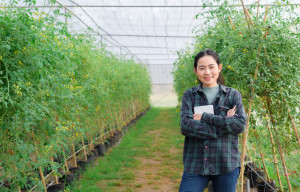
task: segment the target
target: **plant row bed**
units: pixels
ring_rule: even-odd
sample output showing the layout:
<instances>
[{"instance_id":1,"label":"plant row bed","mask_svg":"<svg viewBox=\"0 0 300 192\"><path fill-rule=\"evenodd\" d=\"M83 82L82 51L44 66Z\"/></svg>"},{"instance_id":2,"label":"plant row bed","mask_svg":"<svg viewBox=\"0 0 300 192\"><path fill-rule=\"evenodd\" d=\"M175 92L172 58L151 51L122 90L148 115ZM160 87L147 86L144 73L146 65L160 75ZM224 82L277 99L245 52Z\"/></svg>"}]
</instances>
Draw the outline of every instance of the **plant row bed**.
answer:
<instances>
[{"instance_id":1,"label":"plant row bed","mask_svg":"<svg viewBox=\"0 0 300 192\"><path fill-rule=\"evenodd\" d=\"M136 112L132 117L134 118L129 118L124 122L123 127L111 130L104 134L97 137L98 138L93 139L92 143L89 143L89 141L84 141L84 145L78 143L74 146L77 150L67 158L63 155L59 156L53 160L54 162L59 163L63 168L58 169L58 173L51 169L51 166L47 167L43 167L43 174L40 174L41 183L45 182L46 186L45 191L49 192L64 191L65 187L70 185L74 180L79 179L80 173L86 170L88 165L93 165L97 157L105 155L109 149L113 147L119 143L122 137L135 122L149 110L149 107ZM39 191L42 189L37 189L37 185L32 187L28 182L28 187L22 188L21 187L21 191ZM7 184L1 187L5 192L4 186L8 190L13 189ZM44 180L41 180L43 176ZM35 171L38 172L38 170Z\"/></svg>"},{"instance_id":2,"label":"plant row bed","mask_svg":"<svg viewBox=\"0 0 300 192\"><path fill-rule=\"evenodd\" d=\"M130 58L116 56L107 49L105 44L97 41L93 36L73 33L67 23L61 22L58 17L71 17L59 8L48 9L47 13L38 9L15 7L21 1L17 0L0 6L0 149L0 191L16 191L29 190L34 186L36 191L45 191L51 180L57 183L61 175L60 171L66 167L77 167L77 157L86 161L92 150L95 142L105 142L109 137L113 138L125 125L137 115L149 107L149 98L151 87L149 75L145 66ZM26 5L34 5L37 1L27 0ZM54 174L49 174L52 170Z\"/></svg>"},{"instance_id":3,"label":"plant row bed","mask_svg":"<svg viewBox=\"0 0 300 192\"><path fill-rule=\"evenodd\" d=\"M122 137L135 122L149 110L149 108L137 114L137 116L129 122L120 130L115 130L111 132L99 137L98 141L95 140L92 146L88 145L83 146L90 149L86 159L85 160L84 155L83 153L79 154L76 155L80 157L78 157L77 160L77 167L73 167L69 168L69 171L63 170L62 169L61 175L62 173L62 177L59 178L59 184L54 184L50 185L47 187L47 191L50 192L62 191L66 188L64 187L71 185L72 181L79 178L80 172L85 171L88 165L93 165L98 156L104 156L109 149L113 147L119 143ZM72 159L67 161L68 166L73 165ZM50 184L55 182L53 180Z\"/></svg>"}]
</instances>

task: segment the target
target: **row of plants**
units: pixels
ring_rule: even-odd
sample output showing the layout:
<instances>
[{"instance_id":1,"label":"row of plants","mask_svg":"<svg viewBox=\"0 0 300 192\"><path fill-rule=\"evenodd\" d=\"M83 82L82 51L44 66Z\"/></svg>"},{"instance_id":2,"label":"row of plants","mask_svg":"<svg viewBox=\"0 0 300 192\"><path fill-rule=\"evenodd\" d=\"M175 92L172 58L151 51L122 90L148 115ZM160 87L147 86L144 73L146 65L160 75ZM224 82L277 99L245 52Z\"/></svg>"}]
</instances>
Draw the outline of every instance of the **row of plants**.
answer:
<instances>
[{"instance_id":1,"label":"row of plants","mask_svg":"<svg viewBox=\"0 0 300 192\"><path fill-rule=\"evenodd\" d=\"M275 1L273 6L260 6L259 2L243 8L243 0L237 7L227 6L237 2L213 0L207 6L217 3L221 7L209 9L205 8L195 17L201 18L201 28L195 28L196 43L184 50L178 52L179 59L174 63L174 74L175 88L181 102L183 91L199 84L197 78L193 71L193 58L199 51L209 48L215 50L221 58L223 76L227 85L240 91L243 97L243 104L249 119L247 130L241 138L248 142L240 146L243 154L247 151L247 156L259 164L267 171L262 162L271 162L279 174L272 178L267 178L276 180L276 184L279 188L292 190L299 182L299 164L292 160L300 156L299 151L300 143L298 134L299 130L299 91L300 87L299 76L300 59L298 55L300 48L300 39L299 30L300 19L294 10L298 7L285 0ZM286 181L282 181L281 177L285 177ZM290 182L290 178L296 182Z\"/></svg>"},{"instance_id":2,"label":"row of plants","mask_svg":"<svg viewBox=\"0 0 300 192\"><path fill-rule=\"evenodd\" d=\"M61 13L60 9L52 10L48 13L40 12L36 9L18 9L13 7L20 1L12 1L11 5L1 5L0 12L0 141L1 152L0 157L0 180L1 186L9 186L8 190L17 190L37 184L41 189L40 175L37 170L44 171L44 167L49 167L57 172L63 166L50 160L62 155L69 156L71 146L82 141L91 141L100 135L120 128L123 124L124 117L134 117L127 113L142 111L149 107L150 81L146 68L136 62L132 59L120 58L111 53L102 44L98 45L96 40L86 35L71 34L65 23L55 19ZM34 5L36 1L26 1L28 5Z\"/></svg>"}]
</instances>

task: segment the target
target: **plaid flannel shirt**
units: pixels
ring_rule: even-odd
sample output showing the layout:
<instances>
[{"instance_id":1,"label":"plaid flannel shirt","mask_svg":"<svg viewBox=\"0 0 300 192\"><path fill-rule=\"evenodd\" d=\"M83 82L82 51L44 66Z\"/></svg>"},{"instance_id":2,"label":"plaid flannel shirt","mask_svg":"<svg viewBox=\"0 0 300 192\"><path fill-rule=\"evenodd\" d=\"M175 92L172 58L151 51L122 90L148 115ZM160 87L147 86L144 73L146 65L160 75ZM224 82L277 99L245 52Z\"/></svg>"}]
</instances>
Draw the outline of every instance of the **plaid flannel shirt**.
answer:
<instances>
[{"instance_id":1,"label":"plaid flannel shirt","mask_svg":"<svg viewBox=\"0 0 300 192\"><path fill-rule=\"evenodd\" d=\"M210 175L215 175L227 173L240 166L240 159L238 135L244 131L247 122L242 100L241 95L237 90L219 84L219 91L213 104L214 108L214 114L203 113L200 121L196 120L193 120L194 106L200 106L209 104L202 88L202 83L200 85L189 89L183 94L181 112L180 111L181 125L181 132L185 137L183 156L184 171L191 174ZM226 115L228 110L234 107L236 104L236 114L230 117Z\"/></svg>"}]
</instances>

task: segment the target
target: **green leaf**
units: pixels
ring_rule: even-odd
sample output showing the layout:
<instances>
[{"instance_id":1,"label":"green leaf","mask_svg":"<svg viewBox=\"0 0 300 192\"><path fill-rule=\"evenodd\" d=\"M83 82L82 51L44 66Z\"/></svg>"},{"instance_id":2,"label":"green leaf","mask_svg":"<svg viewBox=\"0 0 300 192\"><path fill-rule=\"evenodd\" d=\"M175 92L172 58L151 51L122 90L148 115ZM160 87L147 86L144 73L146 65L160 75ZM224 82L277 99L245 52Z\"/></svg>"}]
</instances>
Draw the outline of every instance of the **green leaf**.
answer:
<instances>
[{"instance_id":1,"label":"green leaf","mask_svg":"<svg viewBox=\"0 0 300 192\"><path fill-rule=\"evenodd\" d=\"M2 45L0 48L7 49L8 51L11 50L11 46L9 45Z\"/></svg>"}]
</instances>

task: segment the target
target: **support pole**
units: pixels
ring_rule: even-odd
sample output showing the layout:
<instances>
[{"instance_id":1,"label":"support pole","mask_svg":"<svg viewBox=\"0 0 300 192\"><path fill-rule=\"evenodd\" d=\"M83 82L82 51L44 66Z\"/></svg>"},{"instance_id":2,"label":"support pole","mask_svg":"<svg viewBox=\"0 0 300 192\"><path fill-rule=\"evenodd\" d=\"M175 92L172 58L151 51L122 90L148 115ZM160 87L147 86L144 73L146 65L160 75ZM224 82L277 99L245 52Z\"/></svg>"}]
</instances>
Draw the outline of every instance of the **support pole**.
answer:
<instances>
[{"instance_id":1,"label":"support pole","mask_svg":"<svg viewBox=\"0 0 300 192\"><path fill-rule=\"evenodd\" d=\"M263 164L264 170L267 176L267 181L270 182L271 181L269 176L268 171L266 167L266 166L263 153L262 152L260 146L257 147L259 147L259 151L261 158Z\"/></svg>"},{"instance_id":2,"label":"support pole","mask_svg":"<svg viewBox=\"0 0 300 192\"><path fill-rule=\"evenodd\" d=\"M265 25L267 17L268 6L268 4L265 11L264 22Z\"/></svg>"},{"instance_id":3,"label":"support pole","mask_svg":"<svg viewBox=\"0 0 300 192\"><path fill-rule=\"evenodd\" d=\"M68 163L65 155L65 151L63 147L62 151L63 149L63 151L64 156L63 154L64 157L65 164L66 170L68 173L69 171Z\"/></svg>"},{"instance_id":4,"label":"support pole","mask_svg":"<svg viewBox=\"0 0 300 192\"><path fill-rule=\"evenodd\" d=\"M293 119L291 115L291 112L289 107L288 106L288 111L289 117L291 122L296 136L298 142L299 148L300 146L300 141L298 133ZM286 105L288 104L286 102L284 98L283 100Z\"/></svg>"},{"instance_id":5,"label":"support pole","mask_svg":"<svg viewBox=\"0 0 300 192\"><path fill-rule=\"evenodd\" d=\"M259 0L257 2L257 19L258 21L259 13Z\"/></svg>"},{"instance_id":6,"label":"support pole","mask_svg":"<svg viewBox=\"0 0 300 192\"><path fill-rule=\"evenodd\" d=\"M246 192L250 192L250 180L248 179L246 179Z\"/></svg>"},{"instance_id":7,"label":"support pole","mask_svg":"<svg viewBox=\"0 0 300 192\"><path fill-rule=\"evenodd\" d=\"M64 6L65 14L65 24L67 28L67 10Z\"/></svg>"},{"instance_id":8,"label":"support pole","mask_svg":"<svg viewBox=\"0 0 300 192\"><path fill-rule=\"evenodd\" d=\"M54 176L55 180L55 184L58 184L59 180L58 182L58 177L55 170L53 169ZM50 156L51 162L54 163L53 156Z\"/></svg>"},{"instance_id":9,"label":"support pole","mask_svg":"<svg viewBox=\"0 0 300 192\"><path fill-rule=\"evenodd\" d=\"M83 148L85 161L87 161L87 157L86 148L85 146L83 137L81 135L81 140Z\"/></svg>"},{"instance_id":10,"label":"support pole","mask_svg":"<svg viewBox=\"0 0 300 192\"><path fill-rule=\"evenodd\" d=\"M232 26L233 30L235 30L236 29L233 23L231 18L230 17L229 15L228 18Z\"/></svg>"},{"instance_id":11,"label":"support pole","mask_svg":"<svg viewBox=\"0 0 300 192\"><path fill-rule=\"evenodd\" d=\"M250 27L247 17L246 10L243 0L241 0L243 9L244 10L245 18L249 29L250 31Z\"/></svg>"},{"instance_id":12,"label":"support pole","mask_svg":"<svg viewBox=\"0 0 300 192\"><path fill-rule=\"evenodd\" d=\"M73 158L74 167L77 168L78 166L77 165L76 156L75 149L72 139L71 141L71 147Z\"/></svg>"},{"instance_id":13,"label":"support pole","mask_svg":"<svg viewBox=\"0 0 300 192\"><path fill-rule=\"evenodd\" d=\"M248 132L249 124L251 113L251 109L253 98L255 88L253 86L252 89L250 99L248 110L247 117L247 122L245 130L243 134L242 147L243 145L242 151L241 162L241 166L240 175L241 175L240 179L241 185L241 190L239 191L243 192L243 183L244 175L244 162L246 149L247 141ZM253 84L255 84L255 81L257 77L257 75L259 63L258 62L255 71ZM259 49L260 51L260 48Z\"/></svg>"},{"instance_id":14,"label":"support pole","mask_svg":"<svg viewBox=\"0 0 300 192\"><path fill-rule=\"evenodd\" d=\"M249 12L248 9L245 9L245 11L250 22L252 26L254 25Z\"/></svg>"},{"instance_id":15,"label":"support pole","mask_svg":"<svg viewBox=\"0 0 300 192\"><path fill-rule=\"evenodd\" d=\"M292 188L290 182L287 169L284 157L283 155L281 146L279 141L277 137L275 140L278 147L282 163L283 169L284 167L284 174L286 178L288 185L289 191L292 192ZM278 135L277 131L275 127L275 121L273 117L272 110L271 112L271 107L270 98L268 96L266 91L265 91L267 103L268 111L270 118L271 118L271 122L273 126L272 126L276 136Z\"/></svg>"},{"instance_id":16,"label":"support pole","mask_svg":"<svg viewBox=\"0 0 300 192\"><path fill-rule=\"evenodd\" d=\"M47 189L45 180L44 175L42 171L42 167L40 165L39 167L39 171L41 179L44 189L45 192L47 192ZM32 130L32 138L35 146L34 146L36 149L35 153L36 152L37 159L39 156L37 144L35 138L34 132Z\"/></svg>"},{"instance_id":17,"label":"support pole","mask_svg":"<svg viewBox=\"0 0 300 192\"><path fill-rule=\"evenodd\" d=\"M274 160L273 162L276 169L277 176L280 188L282 189L283 188L280 176L278 165L276 154L275 145L271 130L270 126L269 125L267 121L266 125L267 123L267 126L271 142L272 146L272 151ZM267 118L267 115L266 116Z\"/></svg>"}]
</instances>

